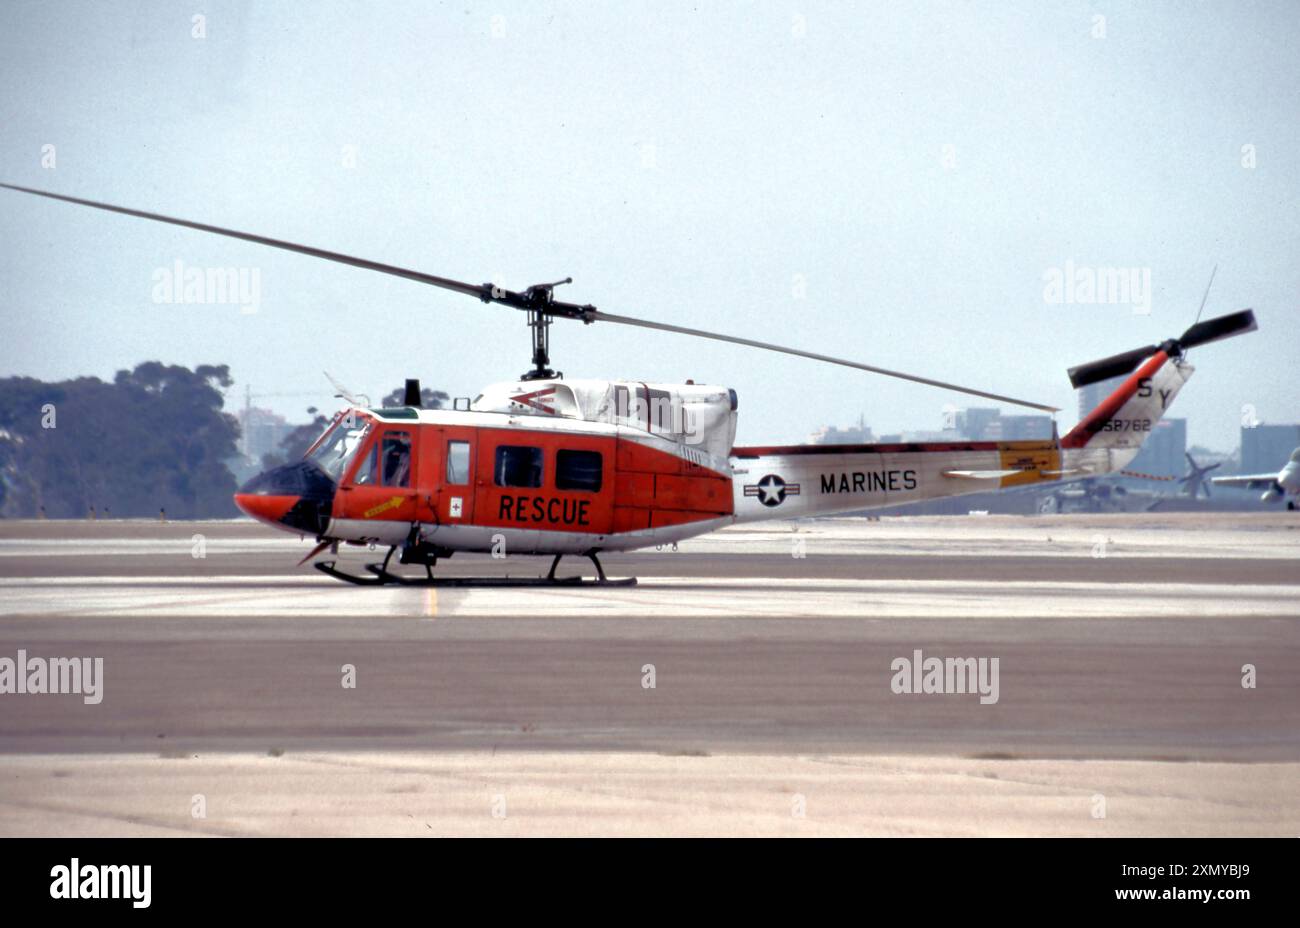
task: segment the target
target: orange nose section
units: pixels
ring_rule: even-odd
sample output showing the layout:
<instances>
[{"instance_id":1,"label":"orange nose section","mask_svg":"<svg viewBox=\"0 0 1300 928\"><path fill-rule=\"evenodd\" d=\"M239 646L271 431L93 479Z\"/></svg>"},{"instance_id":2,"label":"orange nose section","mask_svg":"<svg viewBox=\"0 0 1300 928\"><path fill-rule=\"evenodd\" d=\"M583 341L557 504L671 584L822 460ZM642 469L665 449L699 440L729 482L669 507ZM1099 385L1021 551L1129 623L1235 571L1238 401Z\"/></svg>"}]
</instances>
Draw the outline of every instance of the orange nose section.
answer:
<instances>
[{"instance_id":1,"label":"orange nose section","mask_svg":"<svg viewBox=\"0 0 1300 928\"><path fill-rule=\"evenodd\" d=\"M280 525L284 517L301 498L296 495L270 495L237 493L234 497L235 504L249 516L272 525Z\"/></svg>"}]
</instances>

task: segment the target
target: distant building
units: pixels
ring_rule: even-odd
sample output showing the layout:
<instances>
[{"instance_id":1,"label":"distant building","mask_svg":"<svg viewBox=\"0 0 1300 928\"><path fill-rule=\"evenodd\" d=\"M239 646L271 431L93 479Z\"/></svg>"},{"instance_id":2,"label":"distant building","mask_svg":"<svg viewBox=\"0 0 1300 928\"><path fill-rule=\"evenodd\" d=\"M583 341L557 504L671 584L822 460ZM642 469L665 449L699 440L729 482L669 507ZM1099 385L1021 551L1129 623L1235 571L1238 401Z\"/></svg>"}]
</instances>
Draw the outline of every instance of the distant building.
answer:
<instances>
[{"instance_id":1,"label":"distant building","mask_svg":"<svg viewBox=\"0 0 1300 928\"><path fill-rule=\"evenodd\" d=\"M1081 420L1119 387L1125 380L1128 375L1122 375L1087 385L1078 390L1079 418Z\"/></svg>"},{"instance_id":2,"label":"distant building","mask_svg":"<svg viewBox=\"0 0 1300 928\"><path fill-rule=\"evenodd\" d=\"M974 441L1022 440L1050 439L1053 434L1053 419L1047 415L1003 415L998 408L975 407L957 410L953 419L956 434L950 433L946 436L948 440L956 438Z\"/></svg>"},{"instance_id":3,"label":"distant building","mask_svg":"<svg viewBox=\"0 0 1300 928\"><path fill-rule=\"evenodd\" d=\"M283 417L269 410L253 407L246 407L238 412L241 430L240 453L248 462L259 463L264 455L278 453L281 441L294 429Z\"/></svg>"},{"instance_id":4,"label":"distant building","mask_svg":"<svg viewBox=\"0 0 1300 928\"><path fill-rule=\"evenodd\" d=\"M1053 418L1048 415L1013 415L1000 417L1001 440L1050 440L1053 436Z\"/></svg>"},{"instance_id":5,"label":"distant building","mask_svg":"<svg viewBox=\"0 0 1300 928\"><path fill-rule=\"evenodd\" d=\"M954 418L955 429L964 438L975 441L999 440L1002 436L1000 421L1000 409L988 407L958 409Z\"/></svg>"},{"instance_id":6,"label":"distant building","mask_svg":"<svg viewBox=\"0 0 1300 928\"><path fill-rule=\"evenodd\" d=\"M1188 467L1185 456L1186 446L1186 418L1162 418L1156 422L1138 454L1125 469L1146 474L1158 476L1181 477L1187 473Z\"/></svg>"},{"instance_id":7,"label":"distant building","mask_svg":"<svg viewBox=\"0 0 1300 928\"><path fill-rule=\"evenodd\" d=\"M1296 448L1300 447L1300 424L1261 424L1253 427L1241 427L1241 472L1248 474L1274 472L1278 471Z\"/></svg>"},{"instance_id":8,"label":"distant building","mask_svg":"<svg viewBox=\"0 0 1300 928\"><path fill-rule=\"evenodd\" d=\"M814 444L868 444L875 440L871 429L860 421L858 425L842 429L834 426L822 426L810 435L809 441Z\"/></svg>"}]
</instances>

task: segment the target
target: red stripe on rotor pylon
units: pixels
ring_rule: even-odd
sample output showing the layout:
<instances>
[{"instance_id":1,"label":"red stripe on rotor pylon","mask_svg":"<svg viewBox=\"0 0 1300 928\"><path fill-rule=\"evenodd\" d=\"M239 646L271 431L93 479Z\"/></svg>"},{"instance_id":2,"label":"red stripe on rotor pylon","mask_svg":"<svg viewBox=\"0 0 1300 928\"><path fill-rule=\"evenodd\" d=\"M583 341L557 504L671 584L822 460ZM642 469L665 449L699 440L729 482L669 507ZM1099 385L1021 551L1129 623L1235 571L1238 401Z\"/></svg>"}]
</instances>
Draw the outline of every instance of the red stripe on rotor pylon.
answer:
<instances>
[{"instance_id":1,"label":"red stripe on rotor pylon","mask_svg":"<svg viewBox=\"0 0 1300 928\"><path fill-rule=\"evenodd\" d=\"M1152 377L1169 358L1165 351L1160 350L1145 362L1118 388L1073 428L1061 441L1061 448L1081 448L1086 446L1089 442L1125 403L1129 401L1137 391L1142 380Z\"/></svg>"}]
</instances>

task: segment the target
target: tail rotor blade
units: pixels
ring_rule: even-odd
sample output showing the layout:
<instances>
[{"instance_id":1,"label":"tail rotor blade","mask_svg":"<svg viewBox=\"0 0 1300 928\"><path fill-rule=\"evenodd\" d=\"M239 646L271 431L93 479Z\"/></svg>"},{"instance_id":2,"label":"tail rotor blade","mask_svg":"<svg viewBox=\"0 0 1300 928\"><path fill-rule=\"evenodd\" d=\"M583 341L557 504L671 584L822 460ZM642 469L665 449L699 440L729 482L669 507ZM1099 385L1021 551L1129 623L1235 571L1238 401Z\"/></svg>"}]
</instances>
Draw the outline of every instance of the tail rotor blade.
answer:
<instances>
[{"instance_id":1,"label":"tail rotor blade","mask_svg":"<svg viewBox=\"0 0 1300 928\"><path fill-rule=\"evenodd\" d=\"M1100 381L1130 373L1144 360L1161 349L1176 355L1196 346L1257 330L1257 323L1252 309L1245 309L1237 312L1195 323L1180 338L1168 341L1161 345L1153 345L1133 350L1071 368L1068 373L1072 384L1076 389Z\"/></svg>"},{"instance_id":2,"label":"tail rotor blade","mask_svg":"<svg viewBox=\"0 0 1300 928\"><path fill-rule=\"evenodd\" d=\"M1258 326L1253 311L1248 308L1237 312L1195 323L1177 340L1185 351L1192 347L1257 330Z\"/></svg>"},{"instance_id":3,"label":"tail rotor blade","mask_svg":"<svg viewBox=\"0 0 1300 928\"><path fill-rule=\"evenodd\" d=\"M1137 368L1140 363L1160 349L1158 345L1152 345L1133 350L1071 368L1068 372L1071 383L1077 389L1094 383L1130 373Z\"/></svg>"}]
</instances>

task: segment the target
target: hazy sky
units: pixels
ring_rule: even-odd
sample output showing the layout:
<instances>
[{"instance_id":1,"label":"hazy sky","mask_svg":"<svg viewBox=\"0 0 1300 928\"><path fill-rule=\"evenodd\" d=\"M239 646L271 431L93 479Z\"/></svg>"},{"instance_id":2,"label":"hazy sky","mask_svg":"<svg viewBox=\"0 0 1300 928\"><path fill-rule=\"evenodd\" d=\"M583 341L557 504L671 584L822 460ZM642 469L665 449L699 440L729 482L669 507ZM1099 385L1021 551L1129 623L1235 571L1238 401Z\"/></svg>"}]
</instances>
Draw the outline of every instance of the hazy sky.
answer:
<instances>
[{"instance_id":1,"label":"hazy sky","mask_svg":"<svg viewBox=\"0 0 1300 928\"><path fill-rule=\"evenodd\" d=\"M1220 265L1206 315L1254 306L1262 331L1192 353L1198 370L1172 411L1189 417L1190 442L1233 448L1245 403L1267 422L1300 420L1300 3L1230 3L571 3L7 3L0 7L0 180L273 235L477 283L494 279L516 288L573 275L560 297L620 313L748 335L1059 405L1063 429L1076 418L1066 367L1178 334L1192 322L1212 265ZM530 349L521 313L407 282L193 232L0 191L0 375L104 376L142 361L229 363L238 383L227 406L240 406L245 383L268 397L258 402L299 419L306 404L330 402L322 369L376 400L408 375L460 396L527 369ZM571 376L724 383L740 392L740 441L801 441L815 426L865 420L879 432L940 428L943 406L965 398L875 376L668 334L559 322L552 329L553 365ZM258 271L259 309L156 302L155 271L176 263ZM1152 307L1047 302L1044 275L1072 267L1149 269Z\"/></svg>"}]
</instances>

